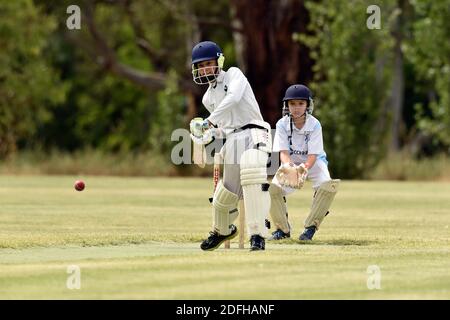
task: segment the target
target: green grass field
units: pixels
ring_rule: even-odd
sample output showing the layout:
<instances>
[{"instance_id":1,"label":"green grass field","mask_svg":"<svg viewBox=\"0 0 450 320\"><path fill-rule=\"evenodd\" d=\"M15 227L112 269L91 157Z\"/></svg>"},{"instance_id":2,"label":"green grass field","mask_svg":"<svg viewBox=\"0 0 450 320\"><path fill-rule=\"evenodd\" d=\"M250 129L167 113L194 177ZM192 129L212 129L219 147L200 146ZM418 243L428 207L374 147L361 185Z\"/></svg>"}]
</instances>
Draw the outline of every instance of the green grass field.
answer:
<instances>
[{"instance_id":1,"label":"green grass field","mask_svg":"<svg viewBox=\"0 0 450 320\"><path fill-rule=\"evenodd\" d=\"M177 178L137 178L83 177L87 186L84 192L73 190L74 176L0 176L0 299L450 299L450 182L374 182L344 181L333 205L332 212L326 219L313 242L305 243L296 240L302 229L302 221L307 215L312 192L310 183L288 199L290 219L294 230L292 239L268 244L264 253L237 249L237 243L233 241L231 250L219 249L213 252L202 252L199 248L200 241L207 235L211 225L211 208L207 199L210 195L211 179ZM72 264L81 269L81 289L67 289L66 282L71 275L66 272ZM381 288L370 290L366 284L372 275L366 271L373 264L381 270Z\"/></svg>"}]
</instances>

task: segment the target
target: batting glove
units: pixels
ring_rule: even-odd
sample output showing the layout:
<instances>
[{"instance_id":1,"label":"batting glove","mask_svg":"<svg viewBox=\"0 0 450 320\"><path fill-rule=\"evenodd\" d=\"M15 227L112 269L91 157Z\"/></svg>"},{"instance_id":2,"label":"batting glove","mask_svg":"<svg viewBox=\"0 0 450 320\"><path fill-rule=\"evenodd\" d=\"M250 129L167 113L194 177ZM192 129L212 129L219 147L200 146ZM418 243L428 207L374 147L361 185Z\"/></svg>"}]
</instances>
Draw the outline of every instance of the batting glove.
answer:
<instances>
[{"instance_id":1,"label":"batting glove","mask_svg":"<svg viewBox=\"0 0 450 320\"><path fill-rule=\"evenodd\" d=\"M193 119L192 119L190 123L190 129L191 135L196 136L194 137L200 138L204 135L205 131L209 129L209 126L208 121L203 119L203 118L198 117Z\"/></svg>"},{"instance_id":2,"label":"batting glove","mask_svg":"<svg viewBox=\"0 0 450 320\"><path fill-rule=\"evenodd\" d=\"M216 139L223 139L224 135L222 130L218 128L210 128L203 132L203 134L199 137L192 134L189 135L194 143L202 145L206 145L210 143Z\"/></svg>"}]
</instances>

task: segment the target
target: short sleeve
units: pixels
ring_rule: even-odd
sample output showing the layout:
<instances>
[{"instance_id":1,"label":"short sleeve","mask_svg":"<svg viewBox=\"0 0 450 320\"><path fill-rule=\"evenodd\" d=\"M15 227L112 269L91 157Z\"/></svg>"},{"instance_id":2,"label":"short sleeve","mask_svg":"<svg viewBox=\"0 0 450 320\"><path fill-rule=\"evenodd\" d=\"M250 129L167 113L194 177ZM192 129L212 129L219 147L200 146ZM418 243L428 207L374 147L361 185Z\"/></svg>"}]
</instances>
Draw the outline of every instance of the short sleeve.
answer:
<instances>
[{"instance_id":1,"label":"short sleeve","mask_svg":"<svg viewBox=\"0 0 450 320\"><path fill-rule=\"evenodd\" d=\"M273 152L279 152L285 150L289 150L289 147L288 134L285 127L284 126L282 120L279 120L276 125L276 129L273 146Z\"/></svg>"},{"instance_id":2,"label":"short sleeve","mask_svg":"<svg viewBox=\"0 0 450 320\"><path fill-rule=\"evenodd\" d=\"M313 130L310 134L310 137L308 143L308 154L322 154L323 152L323 145L322 128L319 122L318 121Z\"/></svg>"}]
</instances>

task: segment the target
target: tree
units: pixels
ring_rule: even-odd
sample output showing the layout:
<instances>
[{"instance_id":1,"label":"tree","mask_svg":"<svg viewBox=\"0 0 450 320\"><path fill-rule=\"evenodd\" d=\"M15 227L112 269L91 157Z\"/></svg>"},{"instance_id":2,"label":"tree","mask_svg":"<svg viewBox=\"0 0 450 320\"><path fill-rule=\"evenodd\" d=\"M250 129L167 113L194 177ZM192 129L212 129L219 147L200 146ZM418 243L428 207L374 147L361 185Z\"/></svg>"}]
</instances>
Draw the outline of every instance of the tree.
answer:
<instances>
[{"instance_id":1,"label":"tree","mask_svg":"<svg viewBox=\"0 0 450 320\"><path fill-rule=\"evenodd\" d=\"M58 146L63 148L69 144L71 149L90 146L110 151L133 151L169 149L170 134L174 128L183 126L201 110L201 89L192 82L190 55L194 43L202 36L201 26L220 23L217 18L228 13L219 4L213 7L205 6L206 1L173 1L111 0L107 1L83 1L79 3L82 12L81 31L68 30L65 26L65 8L72 2L66 1L55 3L42 2L48 13L55 16L60 23L58 30L51 39L54 44L51 53L57 67L63 70L64 80L71 84L70 99L56 115L61 117L61 121L52 123L43 130L43 135L51 145L48 133L63 131L62 126L72 128L59 138ZM219 40L226 36L220 28L208 35ZM201 17L205 8L214 13L214 19L205 19ZM229 47L224 40L226 54L233 61ZM227 38L231 38L230 30Z\"/></svg>"},{"instance_id":2,"label":"tree","mask_svg":"<svg viewBox=\"0 0 450 320\"><path fill-rule=\"evenodd\" d=\"M56 26L54 19L46 16L35 6L31 0L19 0L17 1L1 1L0 6L1 17L0 22L0 154L0 158L14 152L18 143L28 145L32 143L32 137L39 127L51 120L51 109L64 101L66 89L60 82L57 74L43 54L46 44L46 39Z\"/></svg>"},{"instance_id":3,"label":"tree","mask_svg":"<svg viewBox=\"0 0 450 320\"><path fill-rule=\"evenodd\" d=\"M232 12L234 30L233 33L234 43L237 50L237 59L249 80L255 93L256 98L260 105L264 119L274 125L281 116L281 100L288 86L297 83L308 83L312 78L311 68L312 64L308 47L292 39L295 33L309 33L306 29L309 19L308 11L304 6L304 1L297 0L281 1L269 0L271 1L261 0L249 1L231 0L230 4Z\"/></svg>"},{"instance_id":4,"label":"tree","mask_svg":"<svg viewBox=\"0 0 450 320\"><path fill-rule=\"evenodd\" d=\"M239 66L243 68L253 88L265 119L274 124L281 114L280 101L283 94L288 85L298 82L307 82L312 78L311 65L307 47L292 40L293 32L306 32L307 12L301 0L292 0L282 3L275 1L233 1L229 4L224 1L218 1L211 7L209 1L200 0L194 1L162 0L149 2L141 1L123 0L111 1L84 2L82 9L89 33L75 40L98 63L101 68L117 76L127 79L144 88L151 91L164 89L167 72L172 69L178 76L178 87L188 99L188 118L202 111L199 107L201 100L201 90L193 84L191 76L188 71L190 67L190 52L194 44L201 40L210 39L219 43L223 48L227 58L226 65L233 65L235 52ZM130 39L148 60L151 69L142 70L123 63L117 54L118 45L111 35L112 29L106 30L100 12L108 7L114 7L114 13L109 13L117 19L113 22L132 31L133 35ZM229 43L233 34L234 47ZM109 18L110 24L114 20Z\"/></svg>"},{"instance_id":5,"label":"tree","mask_svg":"<svg viewBox=\"0 0 450 320\"><path fill-rule=\"evenodd\" d=\"M401 132L405 130L405 125L403 119L403 113L405 90L405 63L404 50L403 48L408 40L409 30L408 31L412 18L412 9L407 0L397 0L396 7L393 11L391 31L391 36L394 42L393 48L393 64L392 85L390 99L389 103L391 107L392 118L390 126L390 150L395 152L400 150L401 146Z\"/></svg>"},{"instance_id":6,"label":"tree","mask_svg":"<svg viewBox=\"0 0 450 320\"><path fill-rule=\"evenodd\" d=\"M391 8L391 10L385 10L381 16L382 28L378 30L371 30L366 27L366 12L367 4L363 1L346 2L337 0L319 3L309 0L306 4L311 16L309 27L314 36L297 35L298 39L309 46L312 50L311 55L315 62L313 69L315 73L312 86L317 102L315 112L323 125L325 148L329 154L332 174L344 178L364 177L380 160L385 154L389 129L390 107L388 103L391 79L393 42L391 37L389 23L394 6L388 1L383 2L383 8Z\"/></svg>"},{"instance_id":7,"label":"tree","mask_svg":"<svg viewBox=\"0 0 450 320\"><path fill-rule=\"evenodd\" d=\"M63 70L64 80L70 84L70 100L54 113L61 119L43 127L42 135L50 145L50 136L64 127L74 127L63 135L58 135L58 146L76 148L88 145L109 150L144 150L155 147L155 135L161 136L162 115L167 114L166 107L172 111L168 116L178 114L176 121L169 121L165 130L170 132L174 127L185 126L193 116L207 116L206 109L201 106L201 97L204 90L193 83L190 71L190 56L192 47L199 41L209 39L218 42L225 53L227 67L238 64L245 71L259 101L264 118L273 125L281 115L280 100L287 86L296 82L304 82L311 78L308 48L292 40L293 32L306 32L305 25L308 17L302 1L292 0L281 4L276 1L260 1L256 7L253 1L216 1L214 7L206 0L183 1L179 0L124 0L80 1L82 15L80 31L67 30L65 9L71 2L67 0L56 3L37 0L61 23L52 40L54 44L51 54L58 67ZM267 13L271 13L270 22L264 22L264 28L259 28L261 21L267 21ZM169 106L161 100L165 95L174 105ZM171 94L170 98L165 94L167 87ZM61 46L61 41L68 42Z\"/></svg>"},{"instance_id":8,"label":"tree","mask_svg":"<svg viewBox=\"0 0 450 320\"><path fill-rule=\"evenodd\" d=\"M422 1L415 1L414 6L416 17L413 27L413 41L410 47L408 47L408 52L420 79L426 84L425 88L427 96L427 102L417 103L416 108L417 112L416 117L418 129L430 137L435 146L441 144L450 154L450 44L448 40L450 32L450 21L449 17L450 5L447 1L436 1L432 2Z\"/></svg>"}]
</instances>

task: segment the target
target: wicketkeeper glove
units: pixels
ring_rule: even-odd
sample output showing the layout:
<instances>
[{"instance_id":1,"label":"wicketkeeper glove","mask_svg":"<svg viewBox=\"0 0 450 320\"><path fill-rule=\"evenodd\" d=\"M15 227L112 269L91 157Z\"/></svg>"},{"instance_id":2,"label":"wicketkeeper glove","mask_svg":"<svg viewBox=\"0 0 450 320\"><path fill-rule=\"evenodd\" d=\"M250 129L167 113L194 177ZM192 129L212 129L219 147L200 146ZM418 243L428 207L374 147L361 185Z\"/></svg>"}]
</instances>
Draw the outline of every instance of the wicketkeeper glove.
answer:
<instances>
[{"instance_id":1,"label":"wicketkeeper glove","mask_svg":"<svg viewBox=\"0 0 450 320\"><path fill-rule=\"evenodd\" d=\"M306 179L308 173L307 169L303 163L297 166L289 163L285 163L280 166L275 175L280 185L289 187L297 189L301 189L303 186Z\"/></svg>"}]
</instances>

